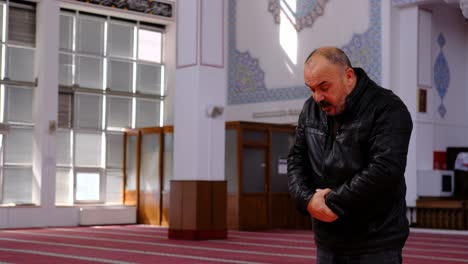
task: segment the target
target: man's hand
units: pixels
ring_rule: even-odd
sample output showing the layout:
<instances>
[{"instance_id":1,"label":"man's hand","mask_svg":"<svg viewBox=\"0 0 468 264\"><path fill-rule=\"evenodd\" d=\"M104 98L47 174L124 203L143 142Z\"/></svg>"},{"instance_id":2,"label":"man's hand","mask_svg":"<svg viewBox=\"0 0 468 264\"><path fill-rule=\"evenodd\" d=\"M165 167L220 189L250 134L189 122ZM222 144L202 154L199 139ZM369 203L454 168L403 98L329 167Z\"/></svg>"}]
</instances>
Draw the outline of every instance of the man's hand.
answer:
<instances>
[{"instance_id":1,"label":"man's hand","mask_svg":"<svg viewBox=\"0 0 468 264\"><path fill-rule=\"evenodd\" d=\"M307 209L311 216L321 221L326 222L332 222L339 218L338 217L326 204L325 201L325 195L330 192L331 192L331 189L327 188L328 189L317 189L316 192L311 199L308 204Z\"/></svg>"}]
</instances>

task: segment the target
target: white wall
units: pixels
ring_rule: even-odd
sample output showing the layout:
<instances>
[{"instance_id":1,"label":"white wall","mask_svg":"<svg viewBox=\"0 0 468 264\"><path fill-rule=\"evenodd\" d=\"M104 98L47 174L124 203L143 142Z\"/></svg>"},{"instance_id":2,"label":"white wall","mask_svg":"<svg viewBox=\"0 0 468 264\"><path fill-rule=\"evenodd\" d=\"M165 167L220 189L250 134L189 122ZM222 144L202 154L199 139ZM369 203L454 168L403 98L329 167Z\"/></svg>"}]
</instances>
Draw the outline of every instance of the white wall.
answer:
<instances>
[{"instance_id":1,"label":"white wall","mask_svg":"<svg viewBox=\"0 0 468 264\"><path fill-rule=\"evenodd\" d=\"M466 41L468 25L461 13L460 9L443 5L432 8L432 23L433 27L432 36L432 60L433 66L440 50L437 40L440 32L444 35L446 42L443 51L450 70L450 81L447 93L443 101L447 111L445 118L442 118L437 111L441 101L434 84L433 91L433 95L434 122L435 126L434 139L435 150L445 151L448 146L468 146L468 106L467 102L468 94L468 90L466 77L467 67L467 41Z\"/></svg>"},{"instance_id":2,"label":"white wall","mask_svg":"<svg viewBox=\"0 0 468 264\"><path fill-rule=\"evenodd\" d=\"M166 31L164 37L164 59L166 75L166 98L164 102L164 116L163 125L165 126L174 124L174 112L175 78L176 52L176 44L175 40L176 32L176 24L171 24L166 26Z\"/></svg>"}]
</instances>

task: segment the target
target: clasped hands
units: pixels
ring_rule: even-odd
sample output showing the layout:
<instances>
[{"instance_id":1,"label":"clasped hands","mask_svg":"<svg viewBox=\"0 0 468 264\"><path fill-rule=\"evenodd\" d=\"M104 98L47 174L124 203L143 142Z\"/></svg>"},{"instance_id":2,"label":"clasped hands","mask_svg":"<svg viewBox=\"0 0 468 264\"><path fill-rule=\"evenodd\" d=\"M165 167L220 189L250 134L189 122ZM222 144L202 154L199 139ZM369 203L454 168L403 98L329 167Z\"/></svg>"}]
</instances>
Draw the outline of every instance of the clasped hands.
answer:
<instances>
[{"instance_id":1,"label":"clasped hands","mask_svg":"<svg viewBox=\"0 0 468 264\"><path fill-rule=\"evenodd\" d=\"M307 206L307 210L312 217L321 221L326 222L332 222L339 218L338 217L326 204L325 201L325 196L332 190L328 188L325 189L316 189L316 192L310 200Z\"/></svg>"}]
</instances>

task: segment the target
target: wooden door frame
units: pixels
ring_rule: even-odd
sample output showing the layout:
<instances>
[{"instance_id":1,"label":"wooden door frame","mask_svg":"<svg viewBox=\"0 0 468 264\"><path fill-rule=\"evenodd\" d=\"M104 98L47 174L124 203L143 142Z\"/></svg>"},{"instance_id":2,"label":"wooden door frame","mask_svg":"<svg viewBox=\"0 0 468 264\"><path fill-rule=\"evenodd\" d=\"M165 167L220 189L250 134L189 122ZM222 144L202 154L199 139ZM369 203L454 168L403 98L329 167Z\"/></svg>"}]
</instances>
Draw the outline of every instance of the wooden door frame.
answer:
<instances>
[{"instance_id":1,"label":"wooden door frame","mask_svg":"<svg viewBox=\"0 0 468 264\"><path fill-rule=\"evenodd\" d=\"M135 129L125 129L124 132L124 144L123 171L123 175L124 177L122 189L123 189L123 203L126 204L127 202L127 195L125 187L126 187L127 179L127 164L126 166L127 160L127 141L129 136L135 136L137 137L136 148L136 182L136 191L135 204L138 209L139 193L139 180L140 166L139 168L140 160L140 147L139 149L140 143L139 145L140 138L139 131Z\"/></svg>"}]
</instances>

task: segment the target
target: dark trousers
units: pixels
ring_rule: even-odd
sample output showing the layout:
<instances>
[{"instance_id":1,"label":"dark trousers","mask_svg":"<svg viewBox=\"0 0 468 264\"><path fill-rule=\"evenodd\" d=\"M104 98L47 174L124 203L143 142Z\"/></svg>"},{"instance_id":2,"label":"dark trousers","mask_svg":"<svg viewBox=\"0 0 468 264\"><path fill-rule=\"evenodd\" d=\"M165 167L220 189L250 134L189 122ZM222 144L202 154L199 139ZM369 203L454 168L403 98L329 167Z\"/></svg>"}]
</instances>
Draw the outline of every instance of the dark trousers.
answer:
<instances>
[{"instance_id":1,"label":"dark trousers","mask_svg":"<svg viewBox=\"0 0 468 264\"><path fill-rule=\"evenodd\" d=\"M317 248L317 264L402 264L402 250L394 250L378 252L366 254L358 255L337 255L330 251Z\"/></svg>"}]
</instances>

